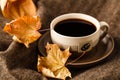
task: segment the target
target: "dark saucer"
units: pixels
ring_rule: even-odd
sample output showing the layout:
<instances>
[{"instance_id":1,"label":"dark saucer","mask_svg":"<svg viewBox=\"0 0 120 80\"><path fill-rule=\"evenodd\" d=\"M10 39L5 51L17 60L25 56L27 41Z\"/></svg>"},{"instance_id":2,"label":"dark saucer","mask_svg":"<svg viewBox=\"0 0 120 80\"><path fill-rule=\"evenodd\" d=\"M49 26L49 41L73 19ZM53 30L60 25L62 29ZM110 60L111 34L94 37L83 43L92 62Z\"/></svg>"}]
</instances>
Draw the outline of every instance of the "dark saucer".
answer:
<instances>
[{"instance_id":1,"label":"dark saucer","mask_svg":"<svg viewBox=\"0 0 120 80\"><path fill-rule=\"evenodd\" d=\"M102 61L107 58L111 55L114 48L114 41L112 37L111 35L110 37L109 33L103 40L98 43L98 45L89 52L88 52L82 57L76 61L72 63L70 62L73 61L75 58L74 59L72 55L68 60L66 64L68 67L79 67L79 68L92 65L93 64L97 63L101 61ZM46 56L45 47L47 43L47 42L52 43L50 35L50 32L49 31L45 33L39 40L38 44L38 48L40 52L43 56Z\"/></svg>"}]
</instances>

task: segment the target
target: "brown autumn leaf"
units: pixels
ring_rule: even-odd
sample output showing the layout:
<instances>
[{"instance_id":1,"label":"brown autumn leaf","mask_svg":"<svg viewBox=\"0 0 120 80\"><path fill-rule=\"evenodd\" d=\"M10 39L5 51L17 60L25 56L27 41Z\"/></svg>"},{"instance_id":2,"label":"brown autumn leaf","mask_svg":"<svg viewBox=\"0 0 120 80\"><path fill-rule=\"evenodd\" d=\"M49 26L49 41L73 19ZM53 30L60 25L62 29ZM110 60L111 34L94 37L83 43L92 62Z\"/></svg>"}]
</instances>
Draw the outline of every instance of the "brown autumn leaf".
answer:
<instances>
[{"instance_id":1,"label":"brown autumn leaf","mask_svg":"<svg viewBox=\"0 0 120 80\"><path fill-rule=\"evenodd\" d=\"M25 17L21 17L17 19L13 20L9 23L6 23L5 28L4 26L4 31L12 35L13 35L13 40L17 41L24 44L26 47L29 47L29 44L37 40L41 35L37 30L39 30L41 27L40 17L36 16L31 17L33 16L23 16Z\"/></svg>"},{"instance_id":2,"label":"brown autumn leaf","mask_svg":"<svg viewBox=\"0 0 120 80\"><path fill-rule=\"evenodd\" d=\"M66 77L71 77L71 73L70 72L65 66L65 64L67 60L71 54L69 51L69 48L63 51L62 52L57 44L50 44L48 43L46 47L47 55L46 57L40 57L39 55L38 60L38 64L37 68L38 66L38 71L41 72L42 72L42 74L48 77L56 78L65 80Z\"/></svg>"},{"instance_id":3,"label":"brown autumn leaf","mask_svg":"<svg viewBox=\"0 0 120 80\"><path fill-rule=\"evenodd\" d=\"M0 0L0 4L3 15L5 17L8 19L13 20L11 19L16 19L23 16L34 16L36 13L36 7L33 2L32 0Z\"/></svg>"}]
</instances>

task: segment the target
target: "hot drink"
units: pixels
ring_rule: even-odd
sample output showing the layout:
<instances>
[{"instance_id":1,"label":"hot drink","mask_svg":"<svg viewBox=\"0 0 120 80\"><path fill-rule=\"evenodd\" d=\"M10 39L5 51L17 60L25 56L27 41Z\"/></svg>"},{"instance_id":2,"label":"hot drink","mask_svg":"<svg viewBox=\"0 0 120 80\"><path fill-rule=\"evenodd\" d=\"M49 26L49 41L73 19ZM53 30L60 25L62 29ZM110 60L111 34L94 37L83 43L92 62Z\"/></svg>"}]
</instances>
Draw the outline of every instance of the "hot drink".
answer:
<instances>
[{"instance_id":1,"label":"hot drink","mask_svg":"<svg viewBox=\"0 0 120 80\"><path fill-rule=\"evenodd\" d=\"M59 48L65 49L70 48L70 51L81 53L90 51L91 50L97 45L99 41L103 39L106 35L107 31L108 33L109 26L106 22L102 21L100 22L95 18L91 16L85 14L77 13L67 13L69 14L64 14L59 16L52 20L51 24L50 25L50 34L52 42L59 45L61 47Z\"/></svg>"},{"instance_id":2,"label":"hot drink","mask_svg":"<svg viewBox=\"0 0 120 80\"><path fill-rule=\"evenodd\" d=\"M75 37L86 36L91 34L95 32L96 30L96 29L95 25L87 21L78 19L66 19L68 20L64 20L56 24L54 30L60 34L67 36Z\"/></svg>"}]
</instances>

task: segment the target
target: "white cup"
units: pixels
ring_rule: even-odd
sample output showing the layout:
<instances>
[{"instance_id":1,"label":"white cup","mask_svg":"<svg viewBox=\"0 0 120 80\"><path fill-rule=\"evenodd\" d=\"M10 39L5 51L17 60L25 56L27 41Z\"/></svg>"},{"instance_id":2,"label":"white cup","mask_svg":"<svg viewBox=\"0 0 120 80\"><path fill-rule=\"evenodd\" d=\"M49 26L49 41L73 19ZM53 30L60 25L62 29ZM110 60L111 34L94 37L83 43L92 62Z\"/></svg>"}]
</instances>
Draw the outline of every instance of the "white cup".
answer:
<instances>
[{"instance_id":1,"label":"white cup","mask_svg":"<svg viewBox=\"0 0 120 80\"><path fill-rule=\"evenodd\" d=\"M69 47L70 47L70 51L74 51L80 53L89 51L94 47L95 47L100 40L105 37L105 36L108 32L109 26L106 22L103 21L99 22L98 20L91 16L85 14L79 13L67 13L69 14L64 14L59 16L52 20L51 24L50 25L50 33L53 44L54 43L58 44L60 47L61 48L65 49ZM64 20L68 20L69 19L78 19L92 23L96 28L96 31L88 35L75 37L73 36L67 36L59 33L55 31L56 24L57 24L62 21Z\"/></svg>"}]
</instances>

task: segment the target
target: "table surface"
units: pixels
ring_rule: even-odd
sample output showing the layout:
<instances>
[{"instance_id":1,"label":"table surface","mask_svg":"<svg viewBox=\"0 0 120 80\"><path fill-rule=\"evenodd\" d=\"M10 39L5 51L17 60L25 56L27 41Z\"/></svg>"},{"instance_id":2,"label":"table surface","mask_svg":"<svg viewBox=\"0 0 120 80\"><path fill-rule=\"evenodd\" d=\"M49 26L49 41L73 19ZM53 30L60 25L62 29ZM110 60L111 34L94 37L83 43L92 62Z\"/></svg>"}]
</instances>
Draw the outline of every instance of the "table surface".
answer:
<instances>
[{"instance_id":1,"label":"table surface","mask_svg":"<svg viewBox=\"0 0 120 80\"><path fill-rule=\"evenodd\" d=\"M72 75L72 79L70 80L120 80L120 35L120 0L64 0L47 0L49 1L41 0L34 0L35 4L37 5L38 9L37 15L40 15L42 22L43 26L42 29L49 28L49 25L52 20L56 17L62 14L67 13L74 13L74 12L87 14L92 16L99 20L99 21L103 21L107 22L110 26L109 34L113 37L115 45L114 49L112 53L113 54L109 59L105 61L90 67L86 68L82 68L74 70L71 69ZM2 16L2 13L0 13L0 58L0 80L43 80L46 78L43 78L41 74L37 72L36 68L37 60L37 54L34 53L39 53L38 49L37 48L37 41L33 43L29 49L26 49L23 44L18 43L12 40L11 36L2 31L3 28L5 24L6 23L10 21L6 19ZM52 79L47 79L50 80Z\"/></svg>"}]
</instances>

